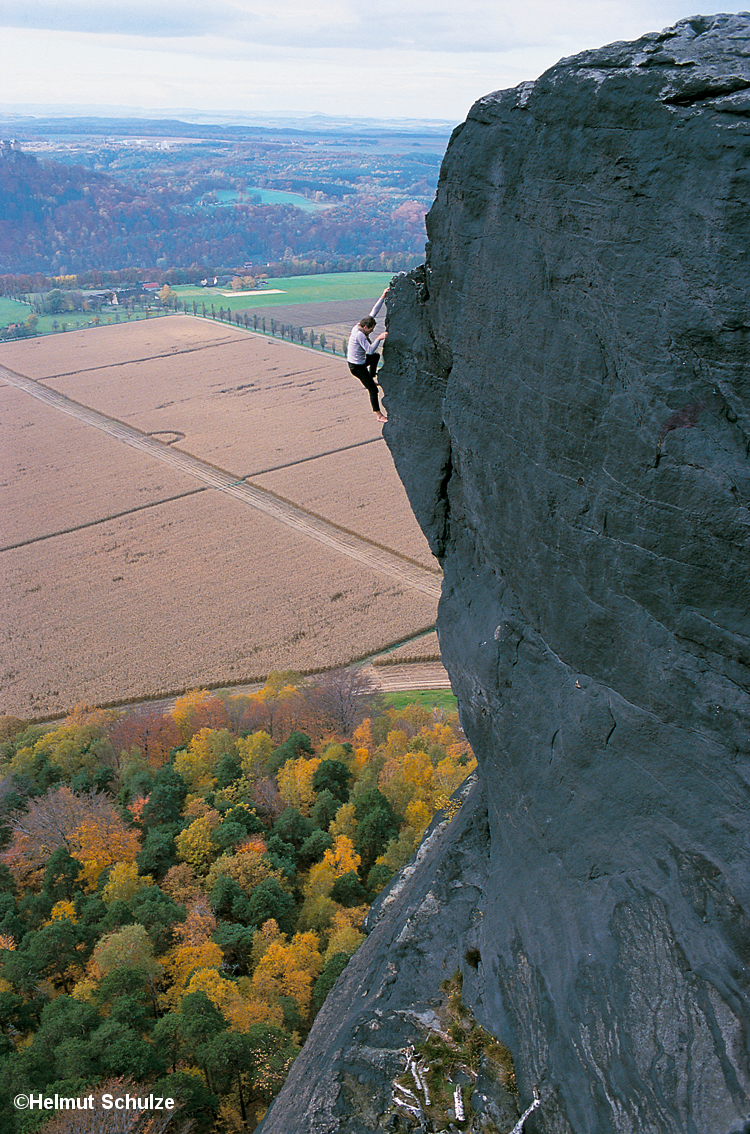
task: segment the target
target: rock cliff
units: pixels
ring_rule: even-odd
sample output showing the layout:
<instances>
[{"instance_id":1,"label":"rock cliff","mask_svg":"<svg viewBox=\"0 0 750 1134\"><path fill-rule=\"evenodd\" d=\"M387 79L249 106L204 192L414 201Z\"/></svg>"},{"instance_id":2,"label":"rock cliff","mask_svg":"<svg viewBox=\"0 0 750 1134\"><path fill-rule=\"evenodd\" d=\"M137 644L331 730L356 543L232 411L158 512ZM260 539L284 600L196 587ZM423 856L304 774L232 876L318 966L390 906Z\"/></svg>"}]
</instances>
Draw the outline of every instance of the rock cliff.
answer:
<instances>
[{"instance_id":1,"label":"rock cliff","mask_svg":"<svg viewBox=\"0 0 750 1134\"><path fill-rule=\"evenodd\" d=\"M507 1133L538 1087L541 1104L525 1123L527 1134L733 1134L750 1131L750 883L748 766L750 706L750 14L691 18L661 33L564 60L533 83L481 98L450 142L431 215L426 266L393 285L384 386L389 417L385 435L413 508L446 572L439 617L441 647L480 766L480 780L451 824L439 829L375 914L373 931L335 989L264 1128L264 1134L400 1129L389 1088L403 1063L399 1053L439 1016L442 980L461 969L464 1000L480 1025L507 1045L515 1066L518 1106L475 1090L478 1128Z\"/></svg>"}]
</instances>

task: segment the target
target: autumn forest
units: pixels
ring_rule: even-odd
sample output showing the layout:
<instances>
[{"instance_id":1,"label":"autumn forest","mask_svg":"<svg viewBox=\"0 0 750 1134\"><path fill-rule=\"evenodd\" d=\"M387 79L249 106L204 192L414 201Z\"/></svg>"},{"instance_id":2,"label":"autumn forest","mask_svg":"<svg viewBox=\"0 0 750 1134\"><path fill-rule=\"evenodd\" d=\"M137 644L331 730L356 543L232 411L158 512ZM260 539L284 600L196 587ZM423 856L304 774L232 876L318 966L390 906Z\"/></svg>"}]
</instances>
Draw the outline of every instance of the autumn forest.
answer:
<instances>
[{"instance_id":1,"label":"autumn forest","mask_svg":"<svg viewBox=\"0 0 750 1134\"><path fill-rule=\"evenodd\" d=\"M452 705L389 704L357 669L347 668L314 683L277 672L252 696L199 690L178 698L166 712L145 706L124 712L79 708L54 728L3 718L0 747L3 821L0 872L0 1102L18 1134L43 1127L52 1134L79 1132L81 1117L13 1111L9 1101L22 1089L69 1096L113 1091L174 1096L177 1112L149 1116L141 1131L179 1130L181 1134L225 1134L254 1128L277 1092L328 991L361 941L368 906L416 849L428 824L475 765Z\"/></svg>"}]
</instances>

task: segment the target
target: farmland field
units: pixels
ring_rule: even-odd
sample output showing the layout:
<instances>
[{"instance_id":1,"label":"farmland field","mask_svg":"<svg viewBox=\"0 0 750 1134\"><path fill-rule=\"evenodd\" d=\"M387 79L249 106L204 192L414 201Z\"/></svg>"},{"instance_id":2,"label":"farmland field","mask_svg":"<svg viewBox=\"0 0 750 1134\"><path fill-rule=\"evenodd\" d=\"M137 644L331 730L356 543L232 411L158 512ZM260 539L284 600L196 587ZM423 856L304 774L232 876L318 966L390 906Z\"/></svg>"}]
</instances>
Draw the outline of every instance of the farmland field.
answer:
<instances>
[{"instance_id":1,"label":"farmland field","mask_svg":"<svg viewBox=\"0 0 750 1134\"><path fill-rule=\"evenodd\" d=\"M3 630L0 642L0 711L43 718L64 712L77 702L114 703L207 684L220 685L263 678L272 668L322 669L377 652L434 624L440 573L413 518L364 392L339 359L199 319L177 317L0 345L0 405L4 411L0 485ZM106 418L84 417L88 406Z\"/></svg>"},{"instance_id":2,"label":"farmland field","mask_svg":"<svg viewBox=\"0 0 750 1134\"><path fill-rule=\"evenodd\" d=\"M216 190L215 195L220 204L233 204L241 200L250 200L254 203L258 198L261 204L282 205L289 205L299 208L307 212L313 212L333 207L331 204L323 204L296 193L279 190L271 190L248 186L245 192L241 194L236 190Z\"/></svg>"},{"instance_id":3,"label":"farmland field","mask_svg":"<svg viewBox=\"0 0 750 1134\"><path fill-rule=\"evenodd\" d=\"M145 506L196 489L193 479L156 461L148 461L124 446L116 448L101 434L39 403L29 404L28 394L7 385L0 385L0 412L11 436L5 445L2 460L3 476L0 485L0 514L2 518L1 547L43 538L51 533L95 522L113 514Z\"/></svg>"},{"instance_id":4,"label":"farmland field","mask_svg":"<svg viewBox=\"0 0 750 1134\"><path fill-rule=\"evenodd\" d=\"M267 286L280 294L267 294L263 288L249 295L228 296L232 311L252 310L260 306L274 307L279 305L368 300L380 294L389 285L393 274L389 272L356 272L352 273L333 273L270 279ZM204 301L212 300L217 308L221 302L226 306L228 288L207 288L184 285L173 288L180 299Z\"/></svg>"}]
</instances>

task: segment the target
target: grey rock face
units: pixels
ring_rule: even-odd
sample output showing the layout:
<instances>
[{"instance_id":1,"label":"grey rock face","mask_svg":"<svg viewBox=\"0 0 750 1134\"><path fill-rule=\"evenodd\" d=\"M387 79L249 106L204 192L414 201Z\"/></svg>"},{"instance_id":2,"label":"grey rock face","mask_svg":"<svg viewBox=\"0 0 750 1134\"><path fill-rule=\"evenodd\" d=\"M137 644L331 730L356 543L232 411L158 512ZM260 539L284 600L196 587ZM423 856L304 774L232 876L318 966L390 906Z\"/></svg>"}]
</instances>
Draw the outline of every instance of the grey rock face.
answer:
<instances>
[{"instance_id":1,"label":"grey rock face","mask_svg":"<svg viewBox=\"0 0 750 1134\"><path fill-rule=\"evenodd\" d=\"M538 1085L542 1104L526 1122L526 1134L732 1134L750 1130L750 881L748 772L750 703L750 15L695 17L659 34L564 60L537 81L481 99L451 140L431 214L427 266L398 281L389 298L389 334L384 385L389 421L385 434L414 510L446 572L439 617L441 648L480 767L489 820L485 864L472 862L479 918L471 924L446 887L441 897L437 943L429 918L410 940L433 959L388 987L395 1004L426 998L437 971L458 961L464 971L464 995L482 1025L505 1043L514 1056L522 1108ZM372 935L325 1007L329 1021L347 1013L345 1023L317 1026L296 1068L299 1077L329 1033L339 1063L330 1072L343 1101L342 1052L365 1049L340 1042L374 1019L375 1004L363 992L384 963ZM326 1118L287 1117L286 1132L378 1129L351 1096ZM408 882L379 925L380 941L396 940L425 880ZM475 973L463 961L469 926L482 961Z\"/></svg>"},{"instance_id":2,"label":"grey rock face","mask_svg":"<svg viewBox=\"0 0 750 1134\"><path fill-rule=\"evenodd\" d=\"M748 1050L748 781L750 494L750 312L750 16L722 16L685 21L665 33L563 61L534 84L482 98L452 139L429 223L427 270L399 283L391 311L386 380L389 444L415 510L446 570L439 624L442 648L482 770L490 809L491 857L482 948L495 969L476 1014L514 1051L521 1084L539 1083L544 1102L528 1129L583 1134L646 1131L730 1134L750 1119Z\"/></svg>"}]
</instances>

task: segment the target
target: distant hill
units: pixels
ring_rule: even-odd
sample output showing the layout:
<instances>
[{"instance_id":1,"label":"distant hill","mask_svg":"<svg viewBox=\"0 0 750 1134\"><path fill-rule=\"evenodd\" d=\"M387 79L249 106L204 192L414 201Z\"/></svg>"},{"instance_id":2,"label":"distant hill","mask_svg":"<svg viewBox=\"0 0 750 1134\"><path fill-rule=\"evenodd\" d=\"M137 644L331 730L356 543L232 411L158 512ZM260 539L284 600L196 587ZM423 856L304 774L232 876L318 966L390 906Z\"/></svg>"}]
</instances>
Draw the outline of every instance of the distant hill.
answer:
<instances>
[{"instance_id":1,"label":"distant hill","mask_svg":"<svg viewBox=\"0 0 750 1134\"><path fill-rule=\"evenodd\" d=\"M0 269L4 272L75 271L76 267L103 267L112 260L119 266L132 266L148 247L143 238L170 226L173 220L168 203L148 199L113 178L77 165L63 165L54 161L41 160L3 145L0 155Z\"/></svg>"},{"instance_id":2,"label":"distant hill","mask_svg":"<svg viewBox=\"0 0 750 1134\"><path fill-rule=\"evenodd\" d=\"M245 262L276 262L294 257L309 259L332 271L337 257L377 257L399 253L422 253L424 246L424 229L419 208L406 215L385 199L353 201L313 214L288 205L258 205L245 201L231 204L197 202L193 191L177 180L133 183L83 166L38 158L3 142L0 148L0 274L43 272L48 275L137 267L241 264Z\"/></svg>"},{"instance_id":3,"label":"distant hill","mask_svg":"<svg viewBox=\"0 0 750 1134\"><path fill-rule=\"evenodd\" d=\"M208 138L223 140L252 139L265 135L366 137L436 140L443 150L456 123L439 120L399 119L357 119L314 115L303 118L226 118L222 120L197 114L176 118L120 116L65 116L61 114L28 114L6 112L0 114L0 130L6 136L31 137L76 136Z\"/></svg>"}]
</instances>

